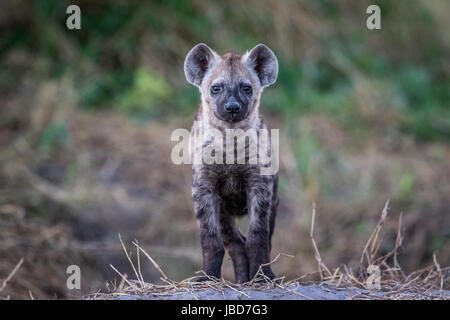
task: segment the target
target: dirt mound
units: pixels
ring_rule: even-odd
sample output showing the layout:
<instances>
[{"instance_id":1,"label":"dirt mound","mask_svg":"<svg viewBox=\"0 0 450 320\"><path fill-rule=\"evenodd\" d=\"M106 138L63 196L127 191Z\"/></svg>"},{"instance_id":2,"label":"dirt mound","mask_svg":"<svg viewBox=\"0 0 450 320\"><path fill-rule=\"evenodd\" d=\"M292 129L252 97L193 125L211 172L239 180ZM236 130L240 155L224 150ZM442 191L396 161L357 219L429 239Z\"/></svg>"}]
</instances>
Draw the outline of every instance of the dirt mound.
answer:
<instances>
[{"instance_id":1,"label":"dirt mound","mask_svg":"<svg viewBox=\"0 0 450 320\"><path fill-rule=\"evenodd\" d=\"M324 284L316 285L302 285L297 282L282 286L277 284L266 287L258 287L245 285L241 286L232 285L228 283L223 283L218 286L216 283L209 283L203 284L193 283L189 286L183 287L174 287L169 290L151 290L147 293L135 294L118 293L104 294L99 294L89 298L93 299L132 300L346 300L350 299L371 300L399 299L408 300L420 300L437 299L450 300L450 291L446 290L422 291L413 289L397 291L382 291L362 289L357 287L339 288ZM145 285L152 287L149 283Z\"/></svg>"},{"instance_id":2,"label":"dirt mound","mask_svg":"<svg viewBox=\"0 0 450 320\"><path fill-rule=\"evenodd\" d=\"M235 284L223 279L212 278L200 271L201 275L183 280L179 282L171 280L156 262L137 242L133 242L136 252L137 266L133 262L131 255L120 238L123 248L137 280L131 280L111 265L112 269L122 278L118 286L114 283L109 284L110 293L98 293L88 298L93 299L144 300L168 299L173 300L208 299L241 300L262 300L266 299L277 300L331 300L354 299L406 299L410 300L439 299L450 299L450 292L447 288L450 274L450 267L442 268L433 255L434 264L426 268L408 274L404 273L398 263L397 252L403 241L402 231L402 219L399 220L397 238L394 249L386 254L379 254L379 248L383 242L380 236L381 231L388 214L388 203L386 203L380 219L365 246L361 258L361 264L359 270L355 273L345 265L337 268L332 273L322 260L314 236L315 210L313 210L310 236L312 240L321 281L307 281L308 274L296 279L285 282L285 277L281 277L271 280L262 273L262 265L252 281L242 284ZM142 277L140 253L142 252L160 274L163 284L146 283ZM278 254L269 264L275 264L283 254ZM208 281L198 281L200 276L203 280L206 276Z\"/></svg>"}]
</instances>

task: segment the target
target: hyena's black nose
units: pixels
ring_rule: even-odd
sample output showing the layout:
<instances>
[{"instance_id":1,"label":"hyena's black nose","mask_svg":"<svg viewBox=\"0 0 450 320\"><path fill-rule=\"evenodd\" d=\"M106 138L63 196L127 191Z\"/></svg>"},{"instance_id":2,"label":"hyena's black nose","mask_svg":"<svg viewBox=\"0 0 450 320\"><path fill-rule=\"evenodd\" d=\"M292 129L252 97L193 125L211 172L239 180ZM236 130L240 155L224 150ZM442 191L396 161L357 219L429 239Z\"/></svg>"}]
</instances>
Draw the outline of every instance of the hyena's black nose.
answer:
<instances>
[{"instance_id":1,"label":"hyena's black nose","mask_svg":"<svg viewBox=\"0 0 450 320\"><path fill-rule=\"evenodd\" d=\"M240 111L241 107L241 106L238 102L234 101L233 101L225 104L225 110L230 113L238 113Z\"/></svg>"}]
</instances>

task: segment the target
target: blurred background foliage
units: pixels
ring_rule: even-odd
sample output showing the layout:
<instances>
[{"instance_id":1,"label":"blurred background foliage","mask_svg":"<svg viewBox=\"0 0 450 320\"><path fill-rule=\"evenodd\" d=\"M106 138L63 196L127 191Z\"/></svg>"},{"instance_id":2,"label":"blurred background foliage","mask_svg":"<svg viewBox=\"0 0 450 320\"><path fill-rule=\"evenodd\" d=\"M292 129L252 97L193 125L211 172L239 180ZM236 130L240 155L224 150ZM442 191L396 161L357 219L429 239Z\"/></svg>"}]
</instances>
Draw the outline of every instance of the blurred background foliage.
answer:
<instances>
[{"instance_id":1,"label":"blurred background foliage","mask_svg":"<svg viewBox=\"0 0 450 320\"><path fill-rule=\"evenodd\" d=\"M308 234L312 202L317 204L317 234L324 258L334 265L356 262L386 200L390 199L392 215L388 230L395 231L398 214L404 212L405 243L402 264L409 271L430 263L435 249L442 264L450 263L450 160L450 35L450 4L447 0L353 1L196 1L115 1L7 0L0 3L0 216L0 278L4 278L22 256L26 259L16 281L7 288L11 297L28 297L30 291L39 297L66 297L75 294L65 289L65 265L71 262L85 267L83 293L102 288L104 280L116 276L109 268L110 263L128 270L117 236L119 232L127 239L137 238L175 279L185 278L200 268L200 247L190 199L190 170L188 166L175 166L170 161L170 132L177 127L189 128L200 100L198 90L185 82L182 65L185 55L196 43L204 42L220 53L231 51L242 53L259 43L268 44L278 57L280 65L278 82L263 93L262 111L271 127L281 129L281 163L280 184L282 200L273 251L295 254L295 258L281 262L275 271L292 277L316 270ZM382 14L382 30L368 30L366 8L371 4L379 4ZM66 8L70 3L81 6L81 30L68 30ZM157 273L149 266L145 273L148 281L157 281ZM57 275L52 284L42 285L42 277L52 273ZM392 248L396 236L388 232L385 251ZM232 279L229 260L223 272ZM48 268L49 261L55 261L56 273ZM245 230L246 219L239 222Z\"/></svg>"}]
</instances>

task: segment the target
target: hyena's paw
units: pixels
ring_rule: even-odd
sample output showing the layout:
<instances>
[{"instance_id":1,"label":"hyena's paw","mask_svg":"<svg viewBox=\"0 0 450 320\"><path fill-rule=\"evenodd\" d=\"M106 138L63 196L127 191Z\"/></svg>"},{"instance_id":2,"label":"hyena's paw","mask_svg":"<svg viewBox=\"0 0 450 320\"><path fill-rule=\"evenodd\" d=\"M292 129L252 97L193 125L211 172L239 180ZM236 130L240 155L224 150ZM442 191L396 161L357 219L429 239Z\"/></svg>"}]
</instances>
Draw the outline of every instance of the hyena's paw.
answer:
<instances>
[{"instance_id":1,"label":"hyena's paw","mask_svg":"<svg viewBox=\"0 0 450 320\"><path fill-rule=\"evenodd\" d=\"M263 268L257 272L251 281L255 283L265 283L272 282L272 280L276 278L275 274L273 272L270 268L266 267Z\"/></svg>"},{"instance_id":2,"label":"hyena's paw","mask_svg":"<svg viewBox=\"0 0 450 320\"><path fill-rule=\"evenodd\" d=\"M244 276L241 276L235 277L235 282L239 284L241 284L249 282L250 280L248 276L248 274Z\"/></svg>"}]
</instances>

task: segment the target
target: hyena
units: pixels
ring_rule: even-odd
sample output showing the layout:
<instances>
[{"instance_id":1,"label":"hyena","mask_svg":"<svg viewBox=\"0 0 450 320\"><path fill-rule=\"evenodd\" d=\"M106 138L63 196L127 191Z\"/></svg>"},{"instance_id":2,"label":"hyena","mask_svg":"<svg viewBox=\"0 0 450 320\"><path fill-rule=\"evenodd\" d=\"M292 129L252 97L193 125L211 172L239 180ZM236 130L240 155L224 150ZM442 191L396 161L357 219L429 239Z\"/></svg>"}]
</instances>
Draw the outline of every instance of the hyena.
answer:
<instances>
[{"instance_id":1,"label":"hyena","mask_svg":"<svg viewBox=\"0 0 450 320\"><path fill-rule=\"evenodd\" d=\"M246 282L254 278L260 267L263 275L273 280L275 276L268 264L270 260L271 240L275 224L276 211L278 203L278 174L260 175L260 164L227 164L194 163L192 167L193 173L192 193L196 218L200 228L203 263L203 271L209 276L221 278L221 267L226 249L232 259L235 275L235 281L241 283ZM260 44L242 56L231 52L221 56L204 44L197 44L186 56L184 70L188 82L198 87L201 93L201 103L195 122L204 128L213 128L225 133L229 129L254 130L267 129L259 113L260 96L264 88L274 83L278 74L278 62L276 56L266 45ZM235 223L234 217L249 214L250 223L247 237L243 236ZM194 133L194 125L191 131L191 141Z\"/></svg>"}]
</instances>

